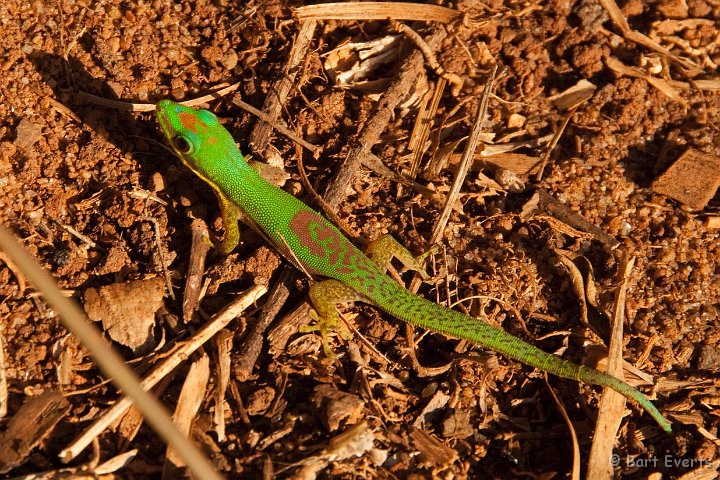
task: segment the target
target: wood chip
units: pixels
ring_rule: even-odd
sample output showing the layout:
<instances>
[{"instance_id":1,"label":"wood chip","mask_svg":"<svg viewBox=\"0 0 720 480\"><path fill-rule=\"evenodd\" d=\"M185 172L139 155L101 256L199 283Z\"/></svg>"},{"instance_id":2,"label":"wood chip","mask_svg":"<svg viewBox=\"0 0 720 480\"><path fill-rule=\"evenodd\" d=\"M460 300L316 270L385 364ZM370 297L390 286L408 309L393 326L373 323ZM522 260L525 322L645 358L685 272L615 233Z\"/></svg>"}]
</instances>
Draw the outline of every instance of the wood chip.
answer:
<instances>
[{"instance_id":1,"label":"wood chip","mask_svg":"<svg viewBox=\"0 0 720 480\"><path fill-rule=\"evenodd\" d=\"M581 104L590 99L594 93L597 87L593 84L585 79L581 79L578 83L564 91L548 98L559 110L568 110Z\"/></svg>"},{"instance_id":2,"label":"wood chip","mask_svg":"<svg viewBox=\"0 0 720 480\"><path fill-rule=\"evenodd\" d=\"M653 191L677 200L695 210L702 210L714 196L720 183L720 157L693 149L689 149L684 153L659 177L655 181L652 186Z\"/></svg>"},{"instance_id":3,"label":"wood chip","mask_svg":"<svg viewBox=\"0 0 720 480\"><path fill-rule=\"evenodd\" d=\"M419 451L419 456L418 460L420 465L424 465L433 468L446 468L459 458L457 451L424 430L414 429L409 434L415 448Z\"/></svg>"},{"instance_id":4,"label":"wood chip","mask_svg":"<svg viewBox=\"0 0 720 480\"><path fill-rule=\"evenodd\" d=\"M63 395L55 391L46 391L40 395L26 398L22 406L9 422L6 430L0 436L0 474L6 473L22 463L36 446L51 433L56 424L70 411L70 405Z\"/></svg>"},{"instance_id":5,"label":"wood chip","mask_svg":"<svg viewBox=\"0 0 720 480\"><path fill-rule=\"evenodd\" d=\"M189 437L191 429L203 400L206 392L210 372L209 367L209 356L205 353L201 358L192 364L186 378L181 391L176 409L173 415L173 420L178 428L185 436ZM185 466L186 464L172 446L168 446L165 467L163 471L163 478L178 478L178 473L177 469Z\"/></svg>"},{"instance_id":6,"label":"wood chip","mask_svg":"<svg viewBox=\"0 0 720 480\"><path fill-rule=\"evenodd\" d=\"M162 306L165 283L163 279L159 277L114 284L96 289L92 288L86 289L84 308L89 319L96 321L102 321L103 327L113 340L132 349L134 353L138 354L151 348L154 344L153 328L155 323L155 312Z\"/></svg>"},{"instance_id":7,"label":"wood chip","mask_svg":"<svg viewBox=\"0 0 720 480\"><path fill-rule=\"evenodd\" d=\"M439 389L423 409L421 413L417 417L413 424L414 427L421 429L428 425L432 425L433 421L436 420L451 399L451 397L441 390Z\"/></svg>"}]
</instances>

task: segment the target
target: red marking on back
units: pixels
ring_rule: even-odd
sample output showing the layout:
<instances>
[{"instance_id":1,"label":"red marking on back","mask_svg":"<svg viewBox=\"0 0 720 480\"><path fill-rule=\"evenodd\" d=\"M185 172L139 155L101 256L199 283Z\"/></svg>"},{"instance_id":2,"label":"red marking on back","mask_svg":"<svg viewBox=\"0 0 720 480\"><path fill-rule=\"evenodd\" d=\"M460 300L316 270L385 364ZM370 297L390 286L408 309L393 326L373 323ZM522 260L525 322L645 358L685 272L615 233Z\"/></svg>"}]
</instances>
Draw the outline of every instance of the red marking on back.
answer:
<instances>
[{"instance_id":1,"label":"red marking on back","mask_svg":"<svg viewBox=\"0 0 720 480\"><path fill-rule=\"evenodd\" d=\"M351 274L358 268L354 261L357 252L349 241L333 228L317 213L307 210L299 211L289 224L290 230L297 235L300 244L308 248L312 255L326 259L329 266L334 267L337 274Z\"/></svg>"},{"instance_id":2,"label":"red marking on back","mask_svg":"<svg viewBox=\"0 0 720 480\"><path fill-rule=\"evenodd\" d=\"M301 245L305 246L309 249L311 254L317 256L321 257L325 256L325 248L316 241L312 234L311 229L316 225L320 225L322 228L322 219L317 215L312 212L306 210L302 210L293 218L289 225L290 229L297 235Z\"/></svg>"},{"instance_id":3,"label":"red marking on back","mask_svg":"<svg viewBox=\"0 0 720 480\"><path fill-rule=\"evenodd\" d=\"M203 122L195 115L191 113L187 112L182 112L178 114L178 119L182 127L195 133L199 135L199 127L207 128L207 125Z\"/></svg>"},{"instance_id":4,"label":"red marking on back","mask_svg":"<svg viewBox=\"0 0 720 480\"><path fill-rule=\"evenodd\" d=\"M323 273L332 276L332 274L349 275L354 274L353 280L360 284L374 281L378 275L377 266L367 257L361 253L343 236L324 219L318 214L309 210L302 210L289 222L289 228L297 237L300 245L307 247L311 255L325 259L331 271Z\"/></svg>"}]
</instances>

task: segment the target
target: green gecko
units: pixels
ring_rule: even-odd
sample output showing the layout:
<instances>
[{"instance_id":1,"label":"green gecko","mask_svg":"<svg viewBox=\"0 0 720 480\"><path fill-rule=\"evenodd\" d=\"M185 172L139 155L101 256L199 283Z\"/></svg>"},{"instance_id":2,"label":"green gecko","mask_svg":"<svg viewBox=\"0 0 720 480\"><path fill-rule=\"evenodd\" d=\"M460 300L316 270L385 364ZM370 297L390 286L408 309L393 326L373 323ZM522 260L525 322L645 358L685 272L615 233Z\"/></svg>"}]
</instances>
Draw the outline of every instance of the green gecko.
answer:
<instances>
[{"instance_id":1,"label":"green gecko","mask_svg":"<svg viewBox=\"0 0 720 480\"><path fill-rule=\"evenodd\" d=\"M483 321L441 306L414 294L385 274L392 258L397 258L408 268L418 272L427 279L419 257L415 258L388 234L370 243L365 255L356 248L334 225L296 198L264 180L245 160L231 135L211 112L186 107L168 100L161 100L155 108L158 122L174 151L183 163L210 186L218 197L226 236L216 247L226 255L239 243L239 218L248 223L265 237L285 258L309 275L325 279L310 285L309 295L314 308L315 325L305 329L320 331L326 352L329 352L326 336L330 331L338 330L341 324L336 305L356 301L368 302L404 322L451 336L466 339L516 360L557 376L611 388L642 406L666 432L671 432L671 426L649 399L628 384L612 376L589 367L575 364L548 353Z\"/></svg>"}]
</instances>

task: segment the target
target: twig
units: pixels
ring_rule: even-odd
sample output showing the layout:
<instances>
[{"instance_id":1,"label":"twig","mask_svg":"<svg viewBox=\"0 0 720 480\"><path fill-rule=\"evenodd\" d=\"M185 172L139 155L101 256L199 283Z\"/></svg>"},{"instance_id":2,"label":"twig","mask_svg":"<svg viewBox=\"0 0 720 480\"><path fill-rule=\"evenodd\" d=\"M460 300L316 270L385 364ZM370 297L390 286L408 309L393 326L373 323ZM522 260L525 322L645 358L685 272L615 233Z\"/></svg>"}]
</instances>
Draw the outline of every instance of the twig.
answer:
<instances>
[{"instance_id":1,"label":"twig","mask_svg":"<svg viewBox=\"0 0 720 480\"><path fill-rule=\"evenodd\" d=\"M457 10L437 5L407 2L356 2L350 1L306 6L295 9L294 14L300 20L383 20L391 17L398 20L421 21L429 21L445 23L451 23L463 14Z\"/></svg>"},{"instance_id":2,"label":"twig","mask_svg":"<svg viewBox=\"0 0 720 480\"><path fill-rule=\"evenodd\" d=\"M0 252L0 262L3 262L7 267L14 275L17 281L18 287L18 293L23 296L26 289L26 285L25 278L21 271L14 263L11 258L10 258L1 251Z\"/></svg>"},{"instance_id":3,"label":"twig","mask_svg":"<svg viewBox=\"0 0 720 480\"><path fill-rule=\"evenodd\" d=\"M242 382L247 381L250 377L261 351L266 331L277 315L289 296L290 286L293 282L295 277L295 270L286 264L278 280L271 291L258 319L253 323L239 349L239 355L235 358L233 371L236 378Z\"/></svg>"},{"instance_id":4,"label":"twig","mask_svg":"<svg viewBox=\"0 0 720 480\"><path fill-rule=\"evenodd\" d=\"M141 219L151 222L154 226L155 242L158 258L163 272L168 294L172 300L175 300L171 277L168 269L166 263L165 255L166 253L161 240L162 236L160 230L159 222L153 217L145 216Z\"/></svg>"},{"instance_id":5,"label":"twig","mask_svg":"<svg viewBox=\"0 0 720 480\"><path fill-rule=\"evenodd\" d=\"M271 88L265 99L262 109L267 119L260 117L261 121L256 124L249 138L249 144L255 152L263 152L270 140L270 133L273 127L279 123L281 113L298 71L298 67L307 56L311 45L317 23L313 20L300 22L300 27L290 52L284 73Z\"/></svg>"},{"instance_id":6,"label":"twig","mask_svg":"<svg viewBox=\"0 0 720 480\"><path fill-rule=\"evenodd\" d=\"M123 111L138 112L147 112L155 110L155 104L126 102L122 101L108 99L94 95L83 91L78 92L78 98L94 104ZM182 105L189 106L194 106L205 103L223 96L236 90L240 86L241 82L237 82L233 84L220 89L212 93L193 99L181 102Z\"/></svg>"},{"instance_id":7,"label":"twig","mask_svg":"<svg viewBox=\"0 0 720 480\"><path fill-rule=\"evenodd\" d=\"M624 38L628 40L644 46L665 56L670 60L676 63L688 71L688 74L699 73L701 70L694 62L676 55L669 50L643 34L632 29L620 10L615 0L600 0L600 4L607 10L611 20L620 30Z\"/></svg>"},{"instance_id":8,"label":"twig","mask_svg":"<svg viewBox=\"0 0 720 480\"><path fill-rule=\"evenodd\" d=\"M579 107L581 105L574 105L566 114L560 127L554 134L543 155L537 176L537 181L542 180L543 173L551 154L558 142L572 117Z\"/></svg>"},{"instance_id":9,"label":"twig","mask_svg":"<svg viewBox=\"0 0 720 480\"><path fill-rule=\"evenodd\" d=\"M274 121L274 119L262 111L245 102L240 99L239 95L236 95L232 100L233 104L267 122L271 123L273 128L293 141L316 154L320 152L322 148L314 145L295 135L292 131L285 127Z\"/></svg>"},{"instance_id":10,"label":"twig","mask_svg":"<svg viewBox=\"0 0 720 480\"><path fill-rule=\"evenodd\" d=\"M548 379L548 372L543 372L546 387L549 392L562 416L565 421L569 431L572 442L572 448L573 458L571 480L580 480L580 473L581 469L580 460L580 454L579 445L576 432L573 426L572 422L567 413L567 410L561 400L552 388Z\"/></svg>"},{"instance_id":11,"label":"twig","mask_svg":"<svg viewBox=\"0 0 720 480\"><path fill-rule=\"evenodd\" d=\"M604 388L602 396L599 403L598 416L589 459L587 478L613 478L613 466L611 462L612 454L616 436L622 420L622 412L627 399L623 395L609 388ZM622 380L623 376L622 340L623 334L623 324L625 319L626 297L628 283L635 261L634 257L628 258L626 252L622 251L619 259L618 274L621 284L615 295L608 356L607 373Z\"/></svg>"},{"instance_id":12,"label":"twig","mask_svg":"<svg viewBox=\"0 0 720 480\"><path fill-rule=\"evenodd\" d=\"M391 18L389 20L392 27L398 32L403 34L415 44L423 54L430 67L439 76L452 84L451 93L454 97L458 97L463 85L463 80L456 74L447 72L439 63L434 53L420 35L411 28Z\"/></svg>"}]
</instances>

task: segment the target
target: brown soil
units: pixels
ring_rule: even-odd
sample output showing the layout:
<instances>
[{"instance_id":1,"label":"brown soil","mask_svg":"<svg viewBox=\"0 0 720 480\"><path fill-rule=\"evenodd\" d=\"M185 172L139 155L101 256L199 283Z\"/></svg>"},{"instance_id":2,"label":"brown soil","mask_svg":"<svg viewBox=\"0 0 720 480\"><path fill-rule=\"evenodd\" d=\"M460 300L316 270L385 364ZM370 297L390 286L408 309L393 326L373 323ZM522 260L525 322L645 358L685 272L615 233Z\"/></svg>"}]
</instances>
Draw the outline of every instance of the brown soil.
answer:
<instances>
[{"instance_id":1,"label":"brown soil","mask_svg":"<svg viewBox=\"0 0 720 480\"><path fill-rule=\"evenodd\" d=\"M514 193L491 187L477 171L470 172L430 270L439 281L421 286L419 294L442 303L466 299L460 307L548 350L580 363L590 350L583 339L604 342L621 253L637 258L628 286L623 358L655 378L656 403L674 423L674 434L664 435L647 415L631 404L614 449L621 461L616 474L645 479L656 471L671 479L718 461L720 242L717 230L707 226L706 215L717 210L717 199L697 213L651 190L653 180L688 148L720 156L720 102L713 91L680 90L687 106L672 99L644 79L618 75L605 65L610 56L639 69L644 59L659 59L660 77L688 82L717 75L719 5L713 0L643 2L631 0L620 6L632 29L649 35L663 19L706 19L656 40L701 66L691 79L665 58L622 38L600 5L591 0L518 3L465 1L454 6L473 17L467 26L455 26L436 53L439 64L465 81L458 98L443 94L430 137L440 149L467 135L493 62L502 67L484 126L500 143L532 140L558 132L567 114L547 99L586 78L598 89L572 116L541 175L520 173L521 189ZM180 1L176 2L0 1L2 59L0 69L0 219L69 293L82 302L87 289L160 275L167 265L176 299L167 296L154 332L159 351L143 352L141 365L150 365L171 344L190 335L182 319L182 298L189 261L191 219L204 217L219 235L218 206L211 190L161 147L164 141L151 114L131 114L81 99L80 91L129 102L153 103L162 98L188 100L238 80L241 99L259 108L285 67L298 27L289 2ZM375 433L374 450L349 459L329 462L323 477L431 478L490 478L567 476L571 470L572 446L568 428L539 373L467 343L417 331L411 349L402 323L370 307L360 306L343 310L361 334L348 341L332 337L337 360L326 359L316 336L292 330L283 348L263 348L249 378L234 378L226 396L226 440L218 442L212 424L214 405L210 387L197 417L195 438L229 478L298 475L298 466L339 434L364 419ZM28 397L52 390L64 393L72 406L47 436L12 471L12 476L63 467L56 455L118 396L29 284L21 291L18 272L0 259L0 313L9 387L9 420ZM280 115L293 131L324 150L318 159L306 152L303 160L311 183L322 195L365 126L373 120L377 97L335 86L322 67L326 53L348 38L360 42L395 33L386 21L322 21ZM336 214L356 233L370 240L389 232L416 253L423 250L443 205L364 168L357 172ZM257 234L244 227L242 245L227 258L211 253L207 260L209 288L201 310L210 315L261 277L276 283L282 263ZM146 425L137 432L116 428L100 436L101 461L138 447L136 459L116 474L121 478L158 478L166 449ZM550 377L578 433L583 467L588 457L601 389ZM520 215L537 190L546 192L617 241L617 247L554 222ZM391 170L408 172L408 142L417 112L413 107L393 118L372 150ZM592 264L600 307L590 307L589 321L600 336L584 325L570 273L558 262L558 249L570 251L582 271ZM258 119L232 105L231 95L209 103L244 149ZM288 191L312 203L299 178L294 143L276 132L271 143L285 161ZM442 201L453 179L453 167L442 166L437 175L425 170L433 145L420 166L419 183L433 187ZM271 330L307 297L307 281L298 274ZM164 386L160 399L173 410L187 371L186 365ZM234 324L233 351L241 351L255 316ZM59 379L61 352L74 352L70 378ZM450 367L427 377L411 362L410 348L424 367ZM545 145L515 152L541 158L549 148ZM216 342L206 345L216 372ZM115 344L129 361L139 355ZM263 160L267 151L252 151L255 160ZM659 457L657 464L629 463ZM191 326L196 329L203 320L196 314ZM89 460L89 450L73 464ZM427 67L429 81L439 77Z\"/></svg>"}]
</instances>

